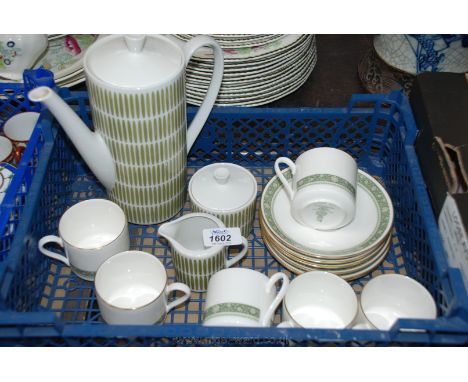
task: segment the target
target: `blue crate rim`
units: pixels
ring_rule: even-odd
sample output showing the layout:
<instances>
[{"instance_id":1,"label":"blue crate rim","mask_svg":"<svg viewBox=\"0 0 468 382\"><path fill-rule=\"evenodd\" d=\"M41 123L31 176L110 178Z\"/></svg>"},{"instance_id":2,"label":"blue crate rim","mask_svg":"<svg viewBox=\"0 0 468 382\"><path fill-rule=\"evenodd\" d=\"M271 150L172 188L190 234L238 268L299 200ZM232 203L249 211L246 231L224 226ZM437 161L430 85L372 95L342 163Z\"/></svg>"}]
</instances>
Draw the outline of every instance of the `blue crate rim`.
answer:
<instances>
[{"instance_id":1,"label":"blue crate rim","mask_svg":"<svg viewBox=\"0 0 468 382\"><path fill-rule=\"evenodd\" d=\"M0 327L16 324L23 335L34 336L91 337L119 337L123 336L209 338L247 339L251 338L279 340L313 340L323 342L333 341L382 342L391 342L401 338L405 341L423 343L429 340L434 340L439 332L454 333L460 334L456 341L468 342L468 323L455 318L440 317L436 320L399 320L389 332L375 330L367 331L346 329L340 330L265 328L208 328L198 324L168 324L141 327L83 324L69 324L57 319L52 312L37 312L17 313L0 311ZM248 115L253 111L270 116L287 112L331 114L347 112L355 102L368 101L389 103L409 109L409 103L403 95L393 93L388 95L353 95L348 108L241 108L231 107L215 108L213 113ZM12 277L19 264L18 253L22 243L16 243L27 232L29 220L35 208L26 208L28 214L19 225L11 255L7 261L7 273L5 280ZM434 234L430 236L432 245L439 250L443 250L432 210L425 209L428 230ZM29 205L37 206L41 188L36 179L43 179L47 167L47 163L36 170L34 185L28 198ZM442 261L442 267L453 289L453 283L465 291L460 271L450 268ZM425 205L430 205L428 194L424 187L416 187L416 192ZM420 328L421 321L425 322L426 333L407 332L403 329ZM87 92L72 92L71 99L86 96ZM403 118L411 118L407 122L410 129L416 130L413 118L405 116L406 111ZM194 113L198 108L188 107L188 113ZM422 176L418 166L412 167L417 169L417 179ZM413 155L410 145L406 142L405 148ZM23 315L24 326L17 319ZM408 139L414 139L416 132L415 130ZM443 337L439 340L450 342L450 339ZM6 290L7 281L0 292ZM50 147L44 154L52 152Z\"/></svg>"}]
</instances>

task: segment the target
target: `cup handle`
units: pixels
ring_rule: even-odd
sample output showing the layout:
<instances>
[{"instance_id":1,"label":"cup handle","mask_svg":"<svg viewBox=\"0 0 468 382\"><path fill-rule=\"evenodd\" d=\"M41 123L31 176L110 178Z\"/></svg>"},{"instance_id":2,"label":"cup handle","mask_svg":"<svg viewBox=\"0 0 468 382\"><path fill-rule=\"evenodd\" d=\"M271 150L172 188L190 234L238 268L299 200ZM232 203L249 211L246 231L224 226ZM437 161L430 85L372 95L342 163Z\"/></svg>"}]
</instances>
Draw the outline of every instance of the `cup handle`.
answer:
<instances>
[{"instance_id":1,"label":"cup handle","mask_svg":"<svg viewBox=\"0 0 468 382\"><path fill-rule=\"evenodd\" d=\"M244 237L242 237L242 245L243 247L240 253L226 262L226 268L228 268L230 267L241 260L247 253L248 251L248 242L246 238Z\"/></svg>"},{"instance_id":2,"label":"cup handle","mask_svg":"<svg viewBox=\"0 0 468 382\"><path fill-rule=\"evenodd\" d=\"M49 243L55 243L62 247L63 248L64 247L62 239L60 237L53 235L47 235L40 239L38 243L38 248L40 252L47 256L60 261L64 263L68 266L70 266L70 264L69 259L65 256L46 249L45 250L45 245Z\"/></svg>"},{"instance_id":3,"label":"cup handle","mask_svg":"<svg viewBox=\"0 0 468 382\"><path fill-rule=\"evenodd\" d=\"M214 39L208 36L196 36L186 43L182 48L185 56L185 65L187 65L194 52L203 46L208 46L212 48L214 53L214 65L212 78L207 92L205 98L188 129L187 134L187 152L189 151L202 129L215 102L222 82L224 66L224 58L222 49Z\"/></svg>"},{"instance_id":4,"label":"cup handle","mask_svg":"<svg viewBox=\"0 0 468 382\"><path fill-rule=\"evenodd\" d=\"M263 326L268 326L271 321L273 315L279 305L283 299L286 293L287 289L289 285L289 280L288 276L283 273L279 272L271 277L266 286L266 292L270 293L271 290L279 280L282 280L282 285L280 290L266 311L263 317L261 324Z\"/></svg>"},{"instance_id":5,"label":"cup handle","mask_svg":"<svg viewBox=\"0 0 468 382\"><path fill-rule=\"evenodd\" d=\"M296 170L296 166L293 161L286 157L279 157L275 162L274 166L275 172L278 177L282 183L290 199L292 200L294 196L294 192L289 182L287 181L279 167L279 164L284 164L288 166L291 170L293 175L295 174Z\"/></svg>"},{"instance_id":6,"label":"cup handle","mask_svg":"<svg viewBox=\"0 0 468 382\"><path fill-rule=\"evenodd\" d=\"M184 296L178 298L173 301L166 306L166 313L167 313L174 308L188 300L190 298L191 292L190 288L185 284L177 282L171 284L166 287L166 293L168 296L171 292L176 291L182 291L184 294Z\"/></svg>"}]
</instances>

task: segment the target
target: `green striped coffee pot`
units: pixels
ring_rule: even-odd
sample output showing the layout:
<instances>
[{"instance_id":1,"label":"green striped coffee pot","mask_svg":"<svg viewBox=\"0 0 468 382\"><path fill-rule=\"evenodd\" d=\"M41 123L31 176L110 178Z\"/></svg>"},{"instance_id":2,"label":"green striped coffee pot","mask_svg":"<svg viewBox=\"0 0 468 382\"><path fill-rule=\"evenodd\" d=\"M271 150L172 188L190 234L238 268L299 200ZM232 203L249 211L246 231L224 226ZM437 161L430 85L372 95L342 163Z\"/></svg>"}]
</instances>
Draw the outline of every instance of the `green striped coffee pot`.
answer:
<instances>
[{"instance_id":1,"label":"green striped coffee pot","mask_svg":"<svg viewBox=\"0 0 468 382\"><path fill-rule=\"evenodd\" d=\"M28 95L31 101L45 104L63 128L91 170L108 191L109 198L121 206L130 222L138 224L153 224L167 220L175 215L182 207L185 200L186 158L187 154L204 125L218 94L223 74L223 52L214 39L206 36L197 36L186 43L176 42L168 37L153 35L108 35L97 40L84 54L84 67L95 132L91 131L62 99L51 88L39 87L31 90ZM212 80L204 101L189 128L187 130L185 83L185 68L193 53L203 46L212 47L214 54L214 68Z\"/></svg>"}]
</instances>

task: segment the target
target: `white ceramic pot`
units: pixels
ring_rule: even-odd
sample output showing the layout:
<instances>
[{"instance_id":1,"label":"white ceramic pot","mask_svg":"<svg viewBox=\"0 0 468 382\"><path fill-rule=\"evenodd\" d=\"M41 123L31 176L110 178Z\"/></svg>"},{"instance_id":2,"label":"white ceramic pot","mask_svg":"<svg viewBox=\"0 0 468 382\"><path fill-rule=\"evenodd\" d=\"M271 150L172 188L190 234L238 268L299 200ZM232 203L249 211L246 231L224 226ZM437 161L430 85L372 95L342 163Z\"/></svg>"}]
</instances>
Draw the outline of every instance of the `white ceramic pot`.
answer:
<instances>
[{"instance_id":1,"label":"white ceramic pot","mask_svg":"<svg viewBox=\"0 0 468 382\"><path fill-rule=\"evenodd\" d=\"M46 87L38 87L27 93L31 101L44 103L59 122L91 170L108 191L109 198L122 207L129 221L138 224L154 224L171 219L183 206L186 199L186 168L187 154L202 129L217 96L223 75L223 52L214 39L204 36L199 36L180 46L161 35L109 35L97 40L87 49L84 59L84 69L95 131L91 132L88 127L54 91ZM214 69L211 84L202 104L189 127L187 128L185 82L185 68L193 53L202 46L210 46L214 51Z\"/></svg>"},{"instance_id":2,"label":"white ceramic pot","mask_svg":"<svg viewBox=\"0 0 468 382\"><path fill-rule=\"evenodd\" d=\"M257 189L257 183L251 172L244 168L238 165L230 163L216 163L204 167L197 171L192 177L189 183L188 192L193 212L202 212L212 214L218 218L228 227L239 227L243 236L248 237L252 230L255 216Z\"/></svg>"}]
</instances>

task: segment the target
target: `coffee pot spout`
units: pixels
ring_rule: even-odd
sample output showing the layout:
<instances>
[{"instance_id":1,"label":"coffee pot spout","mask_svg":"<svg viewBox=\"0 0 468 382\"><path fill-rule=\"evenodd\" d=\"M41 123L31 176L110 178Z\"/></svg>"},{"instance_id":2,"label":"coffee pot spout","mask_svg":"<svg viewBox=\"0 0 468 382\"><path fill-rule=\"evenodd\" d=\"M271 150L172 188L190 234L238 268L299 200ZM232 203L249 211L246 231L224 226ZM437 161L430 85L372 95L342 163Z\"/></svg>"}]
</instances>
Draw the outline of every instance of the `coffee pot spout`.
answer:
<instances>
[{"instance_id":1,"label":"coffee pot spout","mask_svg":"<svg viewBox=\"0 0 468 382\"><path fill-rule=\"evenodd\" d=\"M101 135L97 132L92 132L83 122L70 107L67 103L62 100L50 87L42 86L33 89L28 93L28 97L31 101L43 103L55 117L91 170L108 191L111 191L114 187L116 179L116 173L115 164L111 154Z\"/></svg>"}]
</instances>

